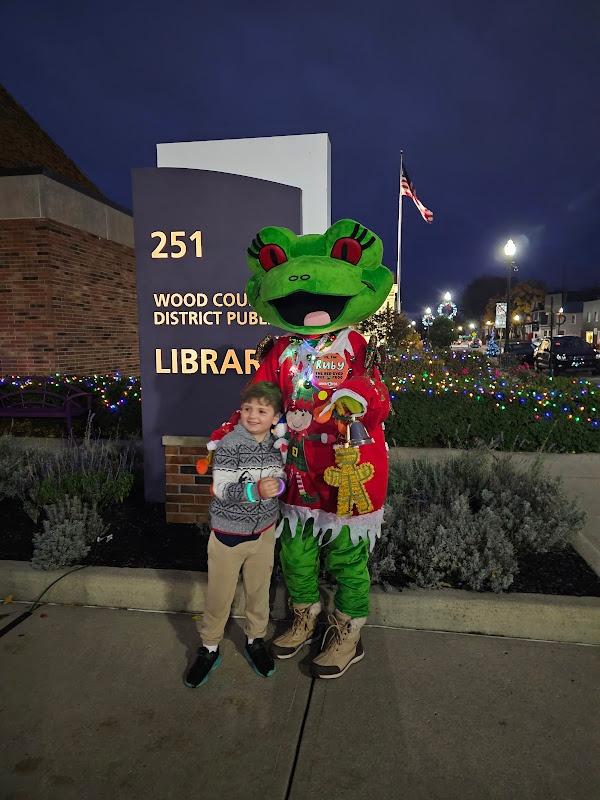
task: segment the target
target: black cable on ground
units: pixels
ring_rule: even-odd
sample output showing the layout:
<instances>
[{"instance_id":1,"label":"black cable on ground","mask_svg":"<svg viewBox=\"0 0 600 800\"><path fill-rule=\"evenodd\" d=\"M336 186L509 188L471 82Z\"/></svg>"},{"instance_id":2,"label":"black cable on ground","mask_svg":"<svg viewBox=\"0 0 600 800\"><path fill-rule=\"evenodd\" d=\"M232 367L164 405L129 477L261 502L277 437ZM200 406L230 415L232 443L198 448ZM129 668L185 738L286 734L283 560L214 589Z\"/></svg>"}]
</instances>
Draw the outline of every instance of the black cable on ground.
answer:
<instances>
[{"instance_id":1,"label":"black cable on ground","mask_svg":"<svg viewBox=\"0 0 600 800\"><path fill-rule=\"evenodd\" d=\"M77 566L60 576L47 586L34 602L31 607L9 623L0 630L0 638L6 634L11 630L31 616L40 604L41 599L51 587L68 575L76 571L86 568L88 565L80 565L82 566Z\"/></svg>"},{"instance_id":2,"label":"black cable on ground","mask_svg":"<svg viewBox=\"0 0 600 800\"><path fill-rule=\"evenodd\" d=\"M317 679L313 677L312 679L306 706L301 724L292 766L289 778L286 792L284 800L289 800L292 788L295 773L299 757L303 736L305 726L308 716L314 688Z\"/></svg>"}]
</instances>

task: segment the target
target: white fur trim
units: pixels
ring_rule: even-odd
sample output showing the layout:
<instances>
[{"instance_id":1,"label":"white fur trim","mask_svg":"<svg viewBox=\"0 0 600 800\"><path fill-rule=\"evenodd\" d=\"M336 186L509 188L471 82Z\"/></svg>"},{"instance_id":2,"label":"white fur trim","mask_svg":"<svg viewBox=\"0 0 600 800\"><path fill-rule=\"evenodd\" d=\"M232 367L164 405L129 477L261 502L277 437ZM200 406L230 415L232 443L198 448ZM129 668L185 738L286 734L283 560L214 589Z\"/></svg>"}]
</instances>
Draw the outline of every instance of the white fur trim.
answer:
<instances>
[{"instance_id":1,"label":"white fur trim","mask_svg":"<svg viewBox=\"0 0 600 800\"><path fill-rule=\"evenodd\" d=\"M207 450L212 451L212 450L216 450L219 444L219 442L215 440L210 440L207 444Z\"/></svg>"},{"instance_id":2,"label":"white fur trim","mask_svg":"<svg viewBox=\"0 0 600 800\"><path fill-rule=\"evenodd\" d=\"M284 436L287 431L287 424L283 422L279 422L273 429L273 434L276 438L280 438Z\"/></svg>"},{"instance_id":3,"label":"white fur trim","mask_svg":"<svg viewBox=\"0 0 600 800\"><path fill-rule=\"evenodd\" d=\"M380 537L383 518L383 508L363 515L341 517L333 513L318 509L313 509L281 503L282 519L276 529L276 536L280 537L285 519L288 521L292 537L296 535L297 522L301 522L303 527L309 519L313 519L313 535L319 539L319 545L323 545L326 535L330 530L331 534L327 539L326 543L333 541L339 534L345 525L350 529L350 537L353 544L357 544L362 539L369 540L369 549L372 553L376 539Z\"/></svg>"}]
</instances>

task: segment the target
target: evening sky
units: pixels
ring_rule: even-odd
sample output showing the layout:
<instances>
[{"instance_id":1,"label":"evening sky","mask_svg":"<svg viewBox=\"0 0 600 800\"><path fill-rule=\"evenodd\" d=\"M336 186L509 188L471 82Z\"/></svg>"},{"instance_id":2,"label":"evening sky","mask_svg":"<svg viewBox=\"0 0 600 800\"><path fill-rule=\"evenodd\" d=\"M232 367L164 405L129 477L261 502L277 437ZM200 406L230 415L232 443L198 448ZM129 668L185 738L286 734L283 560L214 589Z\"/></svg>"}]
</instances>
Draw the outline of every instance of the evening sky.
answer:
<instances>
[{"instance_id":1,"label":"evening sky","mask_svg":"<svg viewBox=\"0 0 600 800\"><path fill-rule=\"evenodd\" d=\"M341 2L170 2L3 0L0 4L0 78L16 99L112 201L131 208L131 167L154 166L156 142L231 138L327 132L332 144L332 218L353 217L376 230L384 239L385 263L395 270L398 176L400 149L421 200L435 213L433 224L425 224L410 200L404 200L403 253L403 305L414 316L426 305L434 305L446 288L456 292L481 273L503 274L499 248L510 235L522 245L517 257L521 279L537 278L558 289L600 283L600 4L595 0L506 0L460 0Z\"/></svg>"}]
</instances>

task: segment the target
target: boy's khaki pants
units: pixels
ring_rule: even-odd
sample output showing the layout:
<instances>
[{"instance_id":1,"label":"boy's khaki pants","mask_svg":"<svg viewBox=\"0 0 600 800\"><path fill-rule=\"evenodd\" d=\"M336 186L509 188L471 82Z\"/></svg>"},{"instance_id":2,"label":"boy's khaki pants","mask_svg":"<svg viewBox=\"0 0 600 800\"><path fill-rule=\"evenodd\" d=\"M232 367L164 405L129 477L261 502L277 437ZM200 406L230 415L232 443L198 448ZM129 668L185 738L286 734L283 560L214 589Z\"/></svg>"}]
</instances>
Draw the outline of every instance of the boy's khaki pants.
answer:
<instances>
[{"instance_id":1,"label":"boy's khaki pants","mask_svg":"<svg viewBox=\"0 0 600 800\"><path fill-rule=\"evenodd\" d=\"M223 637L224 629L230 613L239 575L241 568L246 602L246 618L245 631L248 638L265 638L269 616L269 589L274 559L275 525L262 532L257 540L240 543L232 547L222 544L211 531L208 544L208 584L205 608L200 628L200 632L204 646L217 646Z\"/></svg>"}]
</instances>

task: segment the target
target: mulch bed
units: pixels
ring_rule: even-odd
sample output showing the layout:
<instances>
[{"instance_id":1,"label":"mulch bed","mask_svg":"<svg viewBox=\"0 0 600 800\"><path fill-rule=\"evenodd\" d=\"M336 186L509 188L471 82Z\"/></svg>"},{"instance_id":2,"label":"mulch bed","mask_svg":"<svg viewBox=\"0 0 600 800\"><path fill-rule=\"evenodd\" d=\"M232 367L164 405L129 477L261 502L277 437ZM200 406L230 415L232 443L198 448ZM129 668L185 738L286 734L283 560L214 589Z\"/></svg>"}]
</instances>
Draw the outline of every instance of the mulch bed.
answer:
<instances>
[{"instance_id":1,"label":"mulch bed","mask_svg":"<svg viewBox=\"0 0 600 800\"><path fill-rule=\"evenodd\" d=\"M113 540L94 545L84 563L99 566L177 569L205 571L207 567L207 531L195 525L166 524L163 504L145 503L142 482L138 476L132 493L124 502L111 508L109 518ZM525 556L519 563L519 572L508 592L537 593L582 596L600 596L600 579L572 547L563 550ZM13 560L30 560L32 556L32 537L36 527L22 509L18 501L5 500L0 503L0 559ZM401 579L397 585L404 585Z\"/></svg>"}]
</instances>

